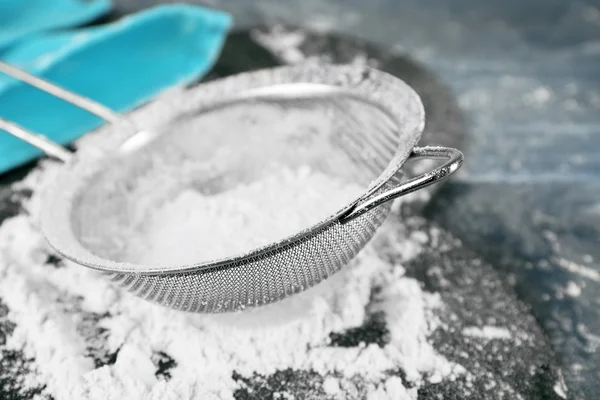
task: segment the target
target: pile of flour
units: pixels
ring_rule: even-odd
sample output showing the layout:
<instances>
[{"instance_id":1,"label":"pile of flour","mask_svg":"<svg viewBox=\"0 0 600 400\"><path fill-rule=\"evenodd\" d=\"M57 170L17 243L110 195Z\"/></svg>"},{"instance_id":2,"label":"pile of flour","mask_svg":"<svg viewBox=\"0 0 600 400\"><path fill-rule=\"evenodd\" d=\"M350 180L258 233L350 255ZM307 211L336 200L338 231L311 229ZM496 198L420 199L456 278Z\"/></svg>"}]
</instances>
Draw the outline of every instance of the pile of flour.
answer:
<instances>
[{"instance_id":1,"label":"pile of flour","mask_svg":"<svg viewBox=\"0 0 600 400\"><path fill-rule=\"evenodd\" d=\"M144 265L189 264L219 259L244 253L284 239L306 229L330 216L360 196L364 189L359 185L344 184L306 166L294 169L282 168L270 175L214 195L206 195L192 189L185 190L150 214L149 218L141 227L139 236L133 238L127 247L127 261Z\"/></svg>"}]
</instances>

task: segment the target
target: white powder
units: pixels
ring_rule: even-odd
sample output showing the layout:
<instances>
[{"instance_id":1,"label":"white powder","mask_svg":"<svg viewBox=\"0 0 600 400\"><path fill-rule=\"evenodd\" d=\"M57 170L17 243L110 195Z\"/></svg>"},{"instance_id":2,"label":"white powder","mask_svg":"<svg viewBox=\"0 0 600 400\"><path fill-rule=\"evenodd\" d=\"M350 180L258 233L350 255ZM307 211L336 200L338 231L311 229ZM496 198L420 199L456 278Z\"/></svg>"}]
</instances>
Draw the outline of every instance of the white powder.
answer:
<instances>
[{"instance_id":1,"label":"white powder","mask_svg":"<svg viewBox=\"0 0 600 400\"><path fill-rule=\"evenodd\" d=\"M233 375L249 378L256 374L264 376L283 370L312 371L321 377L320 394L337 398L416 399L418 389L425 379L434 382L452 378L465 370L437 354L427 339L438 323L433 312L443 306L438 295L424 292L416 280L405 277L402 266L391 264L379 258L373 247L367 246L351 264L326 281L307 291L270 306L234 314L212 315L187 314L155 305L114 288L98 272L67 262L62 269L43 264L50 252L37 228L40 183L51 180L60 166L53 163L44 163L19 186L33 189L35 195L26 205L29 211L0 224L0 296L10 311L9 318L17 324L6 345L20 349L35 362L35 380L57 399L232 399L235 391L246 386ZM202 249L202 254L190 243L182 243L178 254L165 251L176 244L170 236L186 237L183 228L198 229L191 220L207 216L195 206L218 207L240 219L235 207L243 207L244 201L228 204L187 191L150 220L144 240L153 245L152 257L215 257L230 247ZM362 326L373 313L381 314L389 331L389 342L381 346L373 343L347 347L332 346L331 334ZM284 172L266 183L276 186L282 175L299 173L304 182L327 188L327 200L307 202L305 212L321 211L329 205L337 207L353 190L312 172ZM98 340L107 352L118 352L114 363L95 368L94 361L87 354L91 340ZM417 234L403 239L399 244L405 252L405 261L419 254L427 238ZM244 221L230 221L224 216L206 223L224 226L211 243L225 243L221 240L234 229L246 226ZM169 355L177 363L170 371L170 379L157 378L155 364L158 351ZM293 198L298 184L250 211L264 213L286 199L296 208ZM285 219L287 225L263 218L264 227L281 235L297 229L300 223L291 217ZM101 316L97 328L103 332L91 337L83 332L83 321L91 312ZM256 245L255 238L238 236L238 252ZM88 135L83 143L92 149L101 136ZM403 370L410 385L388 372ZM249 196L262 182L239 189ZM276 397L289 398L292 394L280 389ZM208 243L206 236L197 242Z\"/></svg>"},{"instance_id":2,"label":"white powder","mask_svg":"<svg viewBox=\"0 0 600 400\"><path fill-rule=\"evenodd\" d=\"M562 375L560 375L558 380L553 387L553 391L560 397L564 399L568 399L568 394L567 396L568 391Z\"/></svg>"},{"instance_id":3,"label":"white powder","mask_svg":"<svg viewBox=\"0 0 600 400\"><path fill-rule=\"evenodd\" d=\"M271 31L266 33L258 30L251 31L251 36L253 39L264 47L280 57L284 62L292 64L300 62L305 60L305 56L299 47L305 40L305 34L299 31L295 32L287 31L280 26L275 26Z\"/></svg>"},{"instance_id":4,"label":"white powder","mask_svg":"<svg viewBox=\"0 0 600 400\"><path fill-rule=\"evenodd\" d=\"M245 253L249 251L289 237L325 219L359 196L364 189L357 185L345 185L305 166L296 170L284 169L265 178L215 195L205 195L193 190L186 190L155 212L149 221L142 227L143 234L131 243L128 250L128 260L140 264L183 264L213 260Z\"/></svg>"},{"instance_id":5,"label":"white powder","mask_svg":"<svg viewBox=\"0 0 600 400\"><path fill-rule=\"evenodd\" d=\"M572 297L579 297L581 294L581 287L574 282L573 281L569 281L565 289L564 290L565 294Z\"/></svg>"},{"instance_id":6,"label":"white powder","mask_svg":"<svg viewBox=\"0 0 600 400\"><path fill-rule=\"evenodd\" d=\"M462 333L466 336L478 338L485 340L495 340L493 339L507 340L512 338L511 332L506 328L502 327L488 326L480 327L467 327L463 329Z\"/></svg>"},{"instance_id":7,"label":"white powder","mask_svg":"<svg viewBox=\"0 0 600 400\"><path fill-rule=\"evenodd\" d=\"M332 376L329 376L324 379L323 384L323 389L327 395L333 396L334 397L338 396L343 395L343 393L340 387L340 384L339 379Z\"/></svg>"}]
</instances>

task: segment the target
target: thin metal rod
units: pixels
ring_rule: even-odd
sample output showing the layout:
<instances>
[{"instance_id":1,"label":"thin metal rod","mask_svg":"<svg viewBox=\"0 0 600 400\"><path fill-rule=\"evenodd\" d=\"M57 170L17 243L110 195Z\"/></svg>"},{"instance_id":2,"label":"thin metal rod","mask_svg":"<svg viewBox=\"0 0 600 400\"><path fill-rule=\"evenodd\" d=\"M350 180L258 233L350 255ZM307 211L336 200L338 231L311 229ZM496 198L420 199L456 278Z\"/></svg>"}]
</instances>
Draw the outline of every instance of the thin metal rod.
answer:
<instances>
[{"instance_id":1,"label":"thin metal rod","mask_svg":"<svg viewBox=\"0 0 600 400\"><path fill-rule=\"evenodd\" d=\"M4 62L0 61L0 72L19 80L64 100L99 117L108 122L115 123L120 121L124 118L119 114L108 108L88 98L81 96L38 77L30 74L18 68Z\"/></svg>"},{"instance_id":2,"label":"thin metal rod","mask_svg":"<svg viewBox=\"0 0 600 400\"><path fill-rule=\"evenodd\" d=\"M8 121L0 117L0 129L5 131L22 140L36 147L41 150L49 156L53 157L61 161L66 162L72 158L73 153L65 148L49 140L43 136L29 131L15 123Z\"/></svg>"},{"instance_id":3,"label":"thin metal rod","mask_svg":"<svg viewBox=\"0 0 600 400\"><path fill-rule=\"evenodd\" d=\"M357 204L343 215L339 219L341 223L345 223L362 215L372 209L386 202L413 192L417 190L438 182L446 178L451 175L459 169L464 159L463 155L459 150L451 148L431 146L425 147L414 147L409 159L428 158L447 158L447 162L431 171L425 173L413 178L374 197L369 198Z\"/></svg>"}]
</instances>

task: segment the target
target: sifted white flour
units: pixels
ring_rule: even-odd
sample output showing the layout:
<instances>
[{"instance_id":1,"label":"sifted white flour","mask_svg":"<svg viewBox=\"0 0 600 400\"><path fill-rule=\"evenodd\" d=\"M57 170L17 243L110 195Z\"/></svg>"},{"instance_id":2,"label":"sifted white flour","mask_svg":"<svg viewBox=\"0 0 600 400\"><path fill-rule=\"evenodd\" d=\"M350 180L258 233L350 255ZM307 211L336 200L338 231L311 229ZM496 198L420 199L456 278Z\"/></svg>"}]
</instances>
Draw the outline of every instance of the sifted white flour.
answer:
<instances>
[{"instance_id":1,"label":"sifted white flour","mask_svg":"<svg viewBox=\"0 0 600 400\"><path fill-rule=\"evenodd\" d=\"M372 246L367 246L351 264L320 285L276 304L235 314L211 315L192 315L157 306L114 288L97 272L68 262L58 269L44 263L50 251L38 230L39 190L43 182L50 182L60 165L44 163L18 186L33 189L34 196L26 205L27 211L0 224L0 296L10 311L9 318L17 324L6 345L20 349L35 361L36 379L55 399L232 399L236 390L252 390L248 380L286 370L305 372L315 392L310 396L332 399L416 399L418 387L425 381L435 382L453 378L465 370L437 354L427 339L438 323L432 311L443 307L438 295L424 292L416 280L405 277L403 267L380 259ZM236 210L245 203L223 201L227 194L217 202L189 191L173 201L176 207L166 206L147 226L145 241L152 249L147 255L135 253L136 243L131 246L134 256L147 257L216 257L234 245L240 251L256 245L258 238L237 236L237 242L228 236L245 223L227 218L242 218L243 213ZM263 216L252 224L253 231L263 229L265 235L285 235L298 228L300 222L287 219L289 226L269 219L269 211L286 198L291 209L297 209L300 200L306 213L323 211L321 201L308 201L299 186L265 200L265 204L250 210ZM389 332L387 342L343 346L332 343L332 336L366 324L374 314L383 320ZM301 172L301 183L327 187L327 204L337 207L355 190L310 171ZM408 260L421 253L424 239L414 234L398 244ZM262 185L279 186L281 177L299 172L285 172L236 190L245 190L247 198ZM213 235L195 231L203 218L215 226L222 224L223 231ZM113 362L99 362L89 353L92 346L115 356ZM164 354L174 359L168 375L156 373ZM195 235L198 243L216 244L200 251L190 242L175 240L189 234ZM93 149L101 135L89 135L83 142L83 151ZM288 384L276 394L280 398L290 397L294 392ZM179 255L167 250L178 247ZM404 382L397 370L403 370ZM217 218L212 213L224 213Z\"/></svg>"},{"instance_id":2,"label":"sifted white flour","mask_svg":"<svg viewBox=\"0 0 600 400\"><path fill-rule=\"evenodd\" d=\"M142 228L140 236L132 240L128 247L128 261L143 264L183 264L213 260L241 254L283 239L308 228L333 214L347 204L361 195L363 188L358 185L346 185L306 166L294 170L283 169L267 177L215 195L204 195L192 189L185 190L174 199L156 210Z\"/></svg>"}]
</instances>

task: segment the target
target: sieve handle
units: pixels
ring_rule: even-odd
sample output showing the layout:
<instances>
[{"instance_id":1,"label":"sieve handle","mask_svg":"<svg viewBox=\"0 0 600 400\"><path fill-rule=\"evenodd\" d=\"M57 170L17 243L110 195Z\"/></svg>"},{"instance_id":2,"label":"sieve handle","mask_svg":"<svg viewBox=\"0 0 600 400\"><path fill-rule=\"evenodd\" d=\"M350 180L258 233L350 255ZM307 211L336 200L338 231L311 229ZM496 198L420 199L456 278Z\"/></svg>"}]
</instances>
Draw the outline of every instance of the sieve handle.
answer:
<instances>
[{"instance_id":1,"label":"sieve handle","mask_svg":"<svg viewBox=\"0 0 600 400\"><path fill-rule=\"evenodd\" d=\"M414 147L410 156L409 160L421 158L444 158L449 160L447 162L431 171L427 172L409 180L385 192L358 203L343 215L339 219L341 223L346 223L362 215L372 209L384 203L441 181L458 170L462 164L464 159L463 153L456 149L452 148L431 146L425 147Z\"/></svg>"},{"instance_id":2,"label":"sieve handle","mask_svg":"<svg viewBox=\"0 0 600 400\"><path fill-rule=\"evenodd\" d=\"M0 72L30 85L72 104L97 116L108 122L115 123L124 119L122 116L110 109L90 99L72 92L45 80L4 62L0 61ZM10 134L20 139L25 141L41 150L48 155L65 162L71 158L72 152L60 145L39 134L32 132L13 122L0 118L0 129L4 130Z\"/></svg>"},{"instance_id":3,"label":"sieve handle","mask_svg":"<svg viewBox=\"0 0 600 400\"><path fill-rule=\"evenodd\" d=\"M66 148L46 138L45 136L34 133L13 122L6 120L0 117L0 130L3 130L12 135L28 143L41 150L49 156L64 162L68 162L72 157L73 153Z\"/></svg>"}]
</instances>

